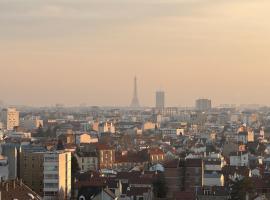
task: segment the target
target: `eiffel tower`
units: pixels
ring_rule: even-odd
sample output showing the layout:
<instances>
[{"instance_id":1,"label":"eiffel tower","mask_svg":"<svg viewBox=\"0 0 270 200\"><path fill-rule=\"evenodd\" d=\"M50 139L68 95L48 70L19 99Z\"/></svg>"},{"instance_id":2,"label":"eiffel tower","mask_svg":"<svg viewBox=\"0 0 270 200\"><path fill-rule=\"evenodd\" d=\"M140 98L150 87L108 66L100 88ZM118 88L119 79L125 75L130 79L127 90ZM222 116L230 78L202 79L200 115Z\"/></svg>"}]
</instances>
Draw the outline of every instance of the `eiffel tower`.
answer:
<instances>
[{"instance_id":1,"label":"eiffel tower","mask_svg":"<svg viewBox=\"0 0 270 200\"><path fill-rule=\"evenodd\" d=\"M134 80L134 91L132 101L130 107L133 108L139 108L140 107L139 98L138 100L137 85L137 77L135 77Z\"/></svg>"}]
</instances>

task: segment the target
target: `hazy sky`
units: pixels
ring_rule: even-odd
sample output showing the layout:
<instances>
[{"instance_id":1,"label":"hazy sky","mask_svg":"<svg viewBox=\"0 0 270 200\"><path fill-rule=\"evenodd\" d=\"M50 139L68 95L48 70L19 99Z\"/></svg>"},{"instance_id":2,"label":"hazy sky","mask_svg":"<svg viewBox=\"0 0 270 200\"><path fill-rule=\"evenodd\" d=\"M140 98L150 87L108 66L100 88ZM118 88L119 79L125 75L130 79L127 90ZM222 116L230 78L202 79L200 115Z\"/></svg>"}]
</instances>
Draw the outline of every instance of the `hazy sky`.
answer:
<instances>
[{"instance_id":1,"label":"hazy sky","mask_svg":"<svg viewBox=\"0 0 270 200\"><path fill-rule=\"evenodd\" d=\"M140 100L142 105L154 105L154 94L157 89L164 89L166 93L166 99L167 105L174 106L192 105L197 97L211 98L215 105L222 103L253 103L270 104L270 0L265 0L0 0L0 99L11 104L44 105L50 105L56 103L63 103L69 105L77 105L84 102L90 105L129 105L131 100L133 85L133 77L137 74Z\"/></svg>"}]
</instances>

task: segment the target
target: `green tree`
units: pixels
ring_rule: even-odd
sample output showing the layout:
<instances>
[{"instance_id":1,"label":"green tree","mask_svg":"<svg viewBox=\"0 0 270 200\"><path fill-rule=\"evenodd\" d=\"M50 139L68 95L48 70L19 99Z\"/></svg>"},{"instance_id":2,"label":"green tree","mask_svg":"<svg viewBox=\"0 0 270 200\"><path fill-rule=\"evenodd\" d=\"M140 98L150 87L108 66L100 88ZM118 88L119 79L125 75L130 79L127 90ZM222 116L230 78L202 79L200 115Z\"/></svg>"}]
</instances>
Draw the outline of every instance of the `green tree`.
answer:
<instances>
[{"instance_id":1,"label":"green tree","mask_svg":"<svg viewBox=\"0 0 270 200\"><path fill-rule=\"evenodd\" d=\"M246 195L251 194L253 193L254 187L254 186L250 178L245 177L244 179L239 180L237 179L236 181L232 182L231 191L231 199L234 200L244 200L246 199Z\"/></svg>"},{"instance_id":2,"label":"green tree","mask_svg":"<svg viewBox=\"0 0 270 200\"><path fill-rule=\"evenodd\" d=\"M71 159L71 185L72 189L71 192L72 190L71 194L72 192L71 196L74 197L74 188L76 173L80 171L80 168L76 157L72 154Z\"/></svg>"},{"instance_id":3,"label":"green tree","mask_svg":"<svg viewBox=\"0 0 270 200\"><path fill-rule=\"evenodd\" d=\"M37 130L37 136L39 137L43 137L44 135L44 131L42 126L40 125Z\"/></svg>"}]
</instances>

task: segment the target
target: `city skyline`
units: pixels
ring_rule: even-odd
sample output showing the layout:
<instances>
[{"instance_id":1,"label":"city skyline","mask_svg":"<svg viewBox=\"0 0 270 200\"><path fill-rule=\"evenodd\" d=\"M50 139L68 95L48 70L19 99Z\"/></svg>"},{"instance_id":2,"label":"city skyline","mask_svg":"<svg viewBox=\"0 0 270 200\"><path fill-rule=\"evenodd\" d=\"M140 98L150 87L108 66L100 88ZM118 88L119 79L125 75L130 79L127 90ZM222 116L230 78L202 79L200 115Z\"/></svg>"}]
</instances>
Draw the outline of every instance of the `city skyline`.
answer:
<instances>
[{"instance_id":1,"label":"city skyline","mask_svg":"<svg viewBox=\"0 0 270 200\"><path fill-rule=\"evenodd\" d=\"M1 77L0 82L1 99L10 104L21 104L37 106L50 105L57 103L62 103L66 105L78 105L84 102L88 105L111 106L129 106L132 97L133 77L137 74L140 103L145 106L155 106L155 90L160 89L166 91L166 106L193 106L195 99L202 97L212 99L214 105L225 104L264 104L269 105L270 97L267 93L270 87L268 79L270 59L268 55L270 43L270 27L268 22L270 2L266 0L221 0L217 1L209 0L166 0L146 1L142 0L114 1L103 0L99 1L94 0L88 1L78 0L75 4L72 0L63 1L59 0L53 1L29 0L25 2L15 1L0 1L0 29L1 33L0 62Z\"/></svg>"},{"instance_id":2,"label":"city skyline","mask_svg":"<svg viewBox=\"0 0 270 200\"><path fill-rule=\"evenodd\" d=\"M270 199L270 96L269 92L270 56L270 0L0 0L0 200L28 199L37 200L200 200L259 200Z\"/></svg>"},{"instance_id":3,"label":"city skyline","mask_svg":"<svg viewBox=\"0 0 270 200\"><path fill-rule=\"evenodd\" d=\"M128 100L125 104L92 104L88 102L84 101L79 101L80 99L79 95L77 101L73 103L69 103L61 101L54 101L54 99L57 99L57 95L52 97L50 103L24 103L21 101L16 102L9 101L11 102L5 101L5 99L4 98L0 99L0 106L16 107L17 106L27 106L40 107L47 106L51 107L59 105L66 106L90 106L113 107L129 107L133 108L154 107L156 106L157 96L157 92L162 92L167 94L167 91L163 89L158 89L154 90L150 93L148 93L152 98L151 103L149 104L145 104L144 101L141 105L141 99L146 99L138 92L142 89L138 85L138 78L139 77L135 76L129 92L130 96ZM208 99L212 101L213 105L213 107L226 106L270 106L270 104L257 102L241 102L237 103L233 102L218 102L214 99L208 97L210 96L200 95L202 96L194 96L194 98L189 100L187 104L175 103L177 104L169 104L165 106L168 107L196 107L196 101L200 99ZM133 106L135 105L129 104L131 100L133 104L134 99L134 97L137 102L138 100L138 105ZM166 101L171 98L166 95Z\"/></svg>"}]
</instances>

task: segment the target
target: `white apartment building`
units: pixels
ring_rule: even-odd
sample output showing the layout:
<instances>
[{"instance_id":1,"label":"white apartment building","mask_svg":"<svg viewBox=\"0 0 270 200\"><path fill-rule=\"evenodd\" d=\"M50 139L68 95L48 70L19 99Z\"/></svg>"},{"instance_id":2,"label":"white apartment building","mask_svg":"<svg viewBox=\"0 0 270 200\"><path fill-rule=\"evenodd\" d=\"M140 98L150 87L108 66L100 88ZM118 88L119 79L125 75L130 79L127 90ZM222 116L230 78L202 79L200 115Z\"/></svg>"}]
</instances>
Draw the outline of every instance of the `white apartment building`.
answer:
<instances>
[{"instance_id":1,"label":"white apartment building","mask_svg":"<svg viewBox=\"0 0 270 200\"><path fill-rule=\"evenodd\" d=\"M44 189L43 187L44 195L44 200L66 200L70 198L71 196L71 154L70 152L60 151L55 151L53 152L46 152L44 155Z\"/></svg>"},{"instance_id":2,"label":"white apartment building","mask_svg":"<svg viewBox=\"0 0 270 200\"><path fill-rule=\"evenodd\" d=\"M230 155L230 165L233 166L248 166L249 164L249 156L248 152L232 152Z\"/></svg>"},{"instance_id":3,"label":"white apartment building","mask_svg":"<svg viewBox=\"0 0 270 200\"><path fill-rule=\"evenodd\" d=\"M91 170L96 171L94 170L98 170L98 156L96 152L77 152L75 155L76 158L78 162L79 167L82 173L83 172L87 172Z\"/></svg>"}]
</instances>

